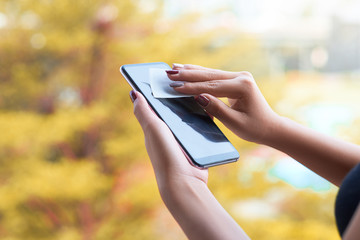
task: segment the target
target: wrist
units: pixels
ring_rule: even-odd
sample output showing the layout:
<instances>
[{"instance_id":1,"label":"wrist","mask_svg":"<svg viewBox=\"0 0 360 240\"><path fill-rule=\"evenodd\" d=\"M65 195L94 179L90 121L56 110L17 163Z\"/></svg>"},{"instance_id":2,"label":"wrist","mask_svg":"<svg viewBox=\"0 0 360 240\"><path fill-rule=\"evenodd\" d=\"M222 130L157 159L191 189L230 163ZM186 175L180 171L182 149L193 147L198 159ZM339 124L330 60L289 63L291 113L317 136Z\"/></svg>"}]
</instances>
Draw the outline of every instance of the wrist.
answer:
<instances>
[{"instance_id":1,"label":"wrist","mask_svg":"<svg viewBox=\"0 0 360 240\"><path fill-rule=\"evenodd\" d=\"M284 144L286 145L292 140L290 136L291 135L294 122L286 117L281 116L277 116L275 120L273 125L269 128L269 132L270 132L266 139L266 140L263 144L276 149L283 151L283 148L282 150Z\"/></svg>"},{"instance_id":2,"label":"wrist","mask_svg":"<svg viewBox=\"0 0 360 240\"><path fill-rule=\"evenodd\" d=\"M194 198L199 192L203 192L204 190L208 190L206 183L201 180L194 177L190 177L173 178L160 184L159 183L159 188L160 194L164 202L169 209L170 205L175 205L180 206L187 199Z\"/></svg>"},{"instance_id":3,"label":"wrist","mask_svg":"<svg viewBox=\"0 0 360 240\"><path fill-rule=\"evenodd\" d=\"M182 182L176 181L172 183L164 185L161 191L163 200L168 209L179 224L189 239L249 239L246 234L218 202L204 182L195 178L191 177L186 179Z\"/></svg>"},{"instance_id":4,"label":"wrist","mask_svg":"<svg viewBox=\"0 0 360 240\"><path fill-rule=\"evenodd\" d=\"M264 133L262 137L257 143L269 146L272 146L274 142L275 141L282 137L282 130L284 127L284 123L285 125L286 118L276 114L277 113L273 113L273 115L267 119L267 123L265 129L264 128Z\"/></svg>"}]
</instances>

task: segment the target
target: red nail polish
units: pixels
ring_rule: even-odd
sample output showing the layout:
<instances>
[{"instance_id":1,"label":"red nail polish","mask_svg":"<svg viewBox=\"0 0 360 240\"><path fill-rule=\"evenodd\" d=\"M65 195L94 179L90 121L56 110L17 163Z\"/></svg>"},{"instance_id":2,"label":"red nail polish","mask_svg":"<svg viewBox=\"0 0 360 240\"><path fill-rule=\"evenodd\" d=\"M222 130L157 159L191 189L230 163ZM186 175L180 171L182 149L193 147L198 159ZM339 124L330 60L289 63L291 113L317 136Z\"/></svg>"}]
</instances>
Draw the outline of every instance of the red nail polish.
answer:
<instances>
[{"instance_id":1,"label":"red nail polish","mask_svg":"<svg viewBox=\"0 0 360 240\"><path fill-rule=\"evenodd\" d=\"M173 75L174 74L178 74L179 72L179 70L165 70L167 74Z\"/></svg>"},{"instance_id":2,"label":"red nail polish","mask_svg":"<svg viewBox=\"0 0 360 240\"><path fill-rule=\"evenodd\" d=\"M137 97L135 92L136 91L132 90L130 92L130 98L133 103L135 101Z\"/></svg>"},{"instance_id":3,"label":"red nail polish","mask_svg":"<svg viewBox=\"0 0 360 240\"><path fill-rule=\"evenodd\" d=\"M195 100L203 107L209 106L208 105L210 101L209 100L209 99L204 96L200 95L196 97L195 96Z\"/></svg>"}]
</instances>

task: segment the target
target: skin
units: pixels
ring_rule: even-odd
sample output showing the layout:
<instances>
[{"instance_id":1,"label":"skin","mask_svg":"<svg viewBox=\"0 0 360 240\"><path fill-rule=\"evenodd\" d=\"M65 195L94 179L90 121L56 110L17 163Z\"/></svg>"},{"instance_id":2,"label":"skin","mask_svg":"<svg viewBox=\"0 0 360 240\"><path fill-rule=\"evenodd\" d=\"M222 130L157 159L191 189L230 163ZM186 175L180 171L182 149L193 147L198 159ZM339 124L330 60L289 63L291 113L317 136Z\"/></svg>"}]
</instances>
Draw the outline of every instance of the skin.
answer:
<instances>
[{"instance_id":1,"label":"skin","mask_svg":"<svg viewBox=\"0 0 360 240\"><path fill-rule=\"evenodd\" d=\"M246 72L229 72L206 68L194 65L175 65L172 70L179 70L167 75L172 81L183 83L183 86L173 88L178 92L200 96L202 107L211 115L217 118L228 128L241 138L245 140L269 146L279 150L287 154L334 184L339 186L346 175L360 160L360 147L313 131L275 113L270 107L261 93L250 73ZM153 166L162 199L189 239L250 239L241 228L222 207L207 187L208 170L196 168L189 163L168 127L156 116L140 93L132 92L132 99L134 103L134 112L144 132L146 148ZM344 240L354 239L359 234L360 218L360 210L357 211L344 235ZM217 97L228 97L228 106Z\"/></svg>"},{"instance_id":2,"label":"skin","mask_svg":"<svg viewBox=\"0 0 360 240\"><path fill-rule=\"evenodd\" d=\"M140 93L135 93L136 97L134 104L134 112L142 127L145 137L145 145L152 163L161 196L165 204L185 233L189 239L249 239L245 233L241 228L222 207L207 187L208 171L204 169L193 167L183 153L168 127L156 115L151 109L144 98ZM217 225L217 228L212 227Z\"/></svg>"}]
</instances>

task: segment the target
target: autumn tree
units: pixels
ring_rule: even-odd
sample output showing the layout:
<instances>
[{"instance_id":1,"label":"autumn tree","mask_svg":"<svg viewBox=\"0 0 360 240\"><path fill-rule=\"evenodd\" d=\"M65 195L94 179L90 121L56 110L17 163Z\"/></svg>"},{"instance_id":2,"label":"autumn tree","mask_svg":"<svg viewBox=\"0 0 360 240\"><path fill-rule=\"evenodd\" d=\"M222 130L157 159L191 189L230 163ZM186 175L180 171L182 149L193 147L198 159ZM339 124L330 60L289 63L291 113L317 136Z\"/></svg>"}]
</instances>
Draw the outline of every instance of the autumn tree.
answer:
<instances>
[{"instance_id":1,"label":"autumn tree","mask_svg":"<svg viewBox=\"0 0 360 240\"><path fill-rule=\"evenodd\" d=\"M191 63L230 70L249 70L259 75L266 73L266 58L257 39L219 27L204 31L199 28L199 20L205 16L193 13L171 18L164 18L164 1L152 1L156 8L149 10L144 8L143 1L131 0L112 1L96 0L91 1L49 0L2 0L0 7L1 17L7 21L0 29L0 223L0 238L6 239L183 239L183 235L161 202L143 143L142 131L132 115L132 106L128 96L130 89L117 70L123 64L157 61ZM280 184L267 181L263 172L256 173L252 182L236 183L238 170L247 166L233 164L211 170L213 180L210 185L226 208L241 198L262 197L265 193ZM282 216L278 219L264 220L247 223L241 218L235 217L256 239L270 239L264 234L259 234L256 226L260 224L266 234L272 229L283 231L297 227L300 223ZM227 132L239 150L249 151L255 146L236 139ZM319 205L323 204L318 196L301 199L291 196L296 202L308 201ZM288 205L283 205L289 215L302 219L302 213ZM320 223L307 236L320 229L329 229L328 225ZM281 236L291 237L291 230ZM251 183L252 188L244 187Z\"/></svg>"}]
</instances>

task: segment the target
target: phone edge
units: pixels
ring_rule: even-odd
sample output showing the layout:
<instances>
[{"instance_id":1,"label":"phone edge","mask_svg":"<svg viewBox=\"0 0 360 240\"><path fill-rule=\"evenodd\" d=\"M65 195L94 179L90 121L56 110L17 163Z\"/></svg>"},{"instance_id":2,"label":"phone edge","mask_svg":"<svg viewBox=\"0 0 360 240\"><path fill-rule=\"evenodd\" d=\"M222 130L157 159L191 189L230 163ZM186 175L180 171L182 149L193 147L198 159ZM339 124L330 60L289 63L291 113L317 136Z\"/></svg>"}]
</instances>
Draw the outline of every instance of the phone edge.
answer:
<instances>
[{"instance_id":1,"label":"phone edge","mask_svg":"<svg viewBox=\"0 0 360 240\"><path fill-rule=\"evenodd\" d=\"M238 152L229 140L228 140L237 152L238 156L237 158L230 159L223 161L213 163L209 164L200 164L193 159L182 146L180 141L177 139L175 135L173 135L181 148L183 153L187 156L186 157L193 166L201 168L206 169L210 167L222 165L238 161L239 157L240 157ZM124 68L125 66L134 65L132 64L127 64L120 66L119 70L120 72L127 82L131 87L133 89L140 92L131 82L128 78L127 74L125 73ZM166 124L156 111L151 105L146 98L145 98L147 102L157 116ZM170 67L167 63L163 62L153 62L151 63L145 63L135 64L138 65L149 65L159 63L164 63L168 65Z\"/></svg>"}]
</instances>

